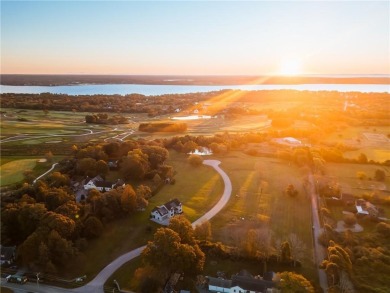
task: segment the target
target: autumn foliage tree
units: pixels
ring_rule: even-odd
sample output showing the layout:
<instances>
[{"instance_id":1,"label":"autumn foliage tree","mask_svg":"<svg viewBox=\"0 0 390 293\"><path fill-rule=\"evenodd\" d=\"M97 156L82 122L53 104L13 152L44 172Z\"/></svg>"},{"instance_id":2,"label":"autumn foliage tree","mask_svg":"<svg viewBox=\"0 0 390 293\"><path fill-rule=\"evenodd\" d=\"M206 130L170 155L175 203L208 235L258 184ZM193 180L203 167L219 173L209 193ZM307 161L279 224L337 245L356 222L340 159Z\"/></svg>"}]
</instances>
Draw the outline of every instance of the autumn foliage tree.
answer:
<instances>
[{"instance_id":1,"label":"autumn foliage tree","mask_svg":"<svg viewBox=\"0 0 390 293\"><path fill-rule=\"evenodd\" d=\"M205 255L196 243L193 234L193 230L191 224L184 218L178 218L179 219L174 218L170 220L174 220L168 228L159 228L154 235L153 240L149 241L145 249L142 253L143 258L145 262L155 267L170 273L177 271L182 271L189 275L193 275L202 271L205 260Z\"/></svg>"}]
</instances>

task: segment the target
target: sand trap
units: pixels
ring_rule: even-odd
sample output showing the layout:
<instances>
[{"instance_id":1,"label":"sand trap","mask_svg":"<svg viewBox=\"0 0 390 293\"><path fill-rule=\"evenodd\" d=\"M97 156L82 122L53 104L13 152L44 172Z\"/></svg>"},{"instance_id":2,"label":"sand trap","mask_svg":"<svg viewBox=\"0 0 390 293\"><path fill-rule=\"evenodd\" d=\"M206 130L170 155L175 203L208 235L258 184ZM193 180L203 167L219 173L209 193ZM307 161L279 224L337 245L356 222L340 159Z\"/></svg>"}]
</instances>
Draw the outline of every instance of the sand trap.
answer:
<instances>
[{"instance_id":1,"label":"sand trap","mask_svg":"<svg viewBox=\"0 0 390 293\"><path fill-rule=\"evenodd\" d=\"M41 159L40 159L36 162L41 163L47 162L47 159L43 158Z\"/></svg>"},{"instance_id":2,"label":"sand trap","mask_svg":"<svg viewBox=\"0 0 390 293\"><path fill-rule=\"evenodd\" d=\"M44 143L50 143L48 144L53 143L59 143L63 142L59 140L57 141L48 141Z\"/></svg>"}]
</instances>

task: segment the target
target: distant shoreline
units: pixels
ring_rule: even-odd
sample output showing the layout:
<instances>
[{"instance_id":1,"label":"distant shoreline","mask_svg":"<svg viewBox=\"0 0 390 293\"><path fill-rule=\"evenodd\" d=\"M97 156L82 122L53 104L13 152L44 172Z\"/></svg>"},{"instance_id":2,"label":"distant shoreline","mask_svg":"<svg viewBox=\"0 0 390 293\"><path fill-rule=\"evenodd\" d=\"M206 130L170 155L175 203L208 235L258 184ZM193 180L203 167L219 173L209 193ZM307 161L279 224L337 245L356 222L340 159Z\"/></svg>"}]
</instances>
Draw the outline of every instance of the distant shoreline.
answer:
<instances>
[{"instance_id":1,"label":"distant shoreline","mask_svg":"<svg viewBox=\"0 0 390 293\"><path fill-rule=\"evenodd\" d=\"M218 85L248 85L253 84L276 85L323 84L390 84L390 75L379 74L375 75L319 75L287 76L227 76L207 75L203 76L197 75L187 75L183 76L173 75L38 75L16 74L0 74L0 85L23 86L52 86L75 85L124 84L161 85L201 85L205 86Z\"/></svg>"}]
</instances>

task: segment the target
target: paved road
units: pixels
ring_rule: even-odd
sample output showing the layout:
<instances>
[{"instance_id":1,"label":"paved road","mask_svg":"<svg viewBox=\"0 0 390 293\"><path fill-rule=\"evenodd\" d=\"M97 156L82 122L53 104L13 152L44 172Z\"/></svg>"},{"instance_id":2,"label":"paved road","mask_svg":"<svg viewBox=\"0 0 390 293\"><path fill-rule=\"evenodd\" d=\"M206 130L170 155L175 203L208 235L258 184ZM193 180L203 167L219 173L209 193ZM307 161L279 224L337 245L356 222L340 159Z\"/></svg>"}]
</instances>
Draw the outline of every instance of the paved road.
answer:
<instances>
[{"instance_id":1,"label":"paved road","mask_svg":"<svg viewBox=\"0 0 390 293\"><path fill-rule=\"evenodd\" d=\"M318 272L320 285L323 290L323 292L327 292L328 285L327 278L325 271L319 268L319 266L322 262L326 255L324 247L318 242L318 238L322 231L319 218L318 205L318 196L316 192L314 179L312 173L309 176L309 192L311 197L312 215L313 231L313 235L315 262Z\"/></svg>"},{"instance_id":2,"label":"paved road","mask_svg":"<svg viewBox=\"0 0 390 293\"><path fill-rule=\"evenodd\" d=\"M127 253L119 257L105 267L94 279L84 286L74 289L66 289L48 286L40 285L39 291L36 284L33 292L51 292L56 293L67 292L90 293L102 293L104 284L112 274L127 262L139 256L146 246L142 246ZM219 167L220 161L214 160L204 160L203 164L213 167L221 176L225 185L224 191L221 198L213 208L194 222L191 224L194 226L212 218L226 205L230 198L232 189L231 181L227 174ZM11 284L17 286L18 289L28 285L19 285ZM4 284L7 288L9 283ZM56 290L52 289L56 288Z\"/></svg>"},{"instance_id":3,"label":"paved road","mask_svg":"<svg viewBox=\"0 0 390 293\"><path fill-rule=\"evenodd\" d=\"M222 210L222 208L226 205L230 198L232 190L232 185L229 177L228 176L219 166L221 162L216 160L205 160L204 159L203 164L213 167L221 176L224 182L225 187L224 190L223 194L221 198L215 206L204 215L200 218L192 223L193 227L205 221L209 220Z\"/></svg>"}]
</instances>

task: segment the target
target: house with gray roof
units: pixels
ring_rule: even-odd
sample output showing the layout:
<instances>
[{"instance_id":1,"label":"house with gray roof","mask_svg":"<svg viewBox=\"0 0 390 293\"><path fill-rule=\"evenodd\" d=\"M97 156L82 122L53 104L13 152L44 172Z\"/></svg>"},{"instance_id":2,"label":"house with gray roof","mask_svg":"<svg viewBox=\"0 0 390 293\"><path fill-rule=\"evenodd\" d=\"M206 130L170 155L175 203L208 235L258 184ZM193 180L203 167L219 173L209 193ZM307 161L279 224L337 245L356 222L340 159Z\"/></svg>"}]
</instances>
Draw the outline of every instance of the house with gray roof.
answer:
<instances>
[{"instance_id":1,"label":"house with gray roof","mask_svg":"<svg viewBox=\"0 0 390 293\"><path fill-rule=\"evenodd\" d=\"M151 220L152 220L160 224L168 225L169 223L169 219L178 214L182 214L182 205L180 201L176 198L172 200L171 200L163 205L155 207L151 212L151 217L150 215Z\"/></svg>"}]
</instances>

